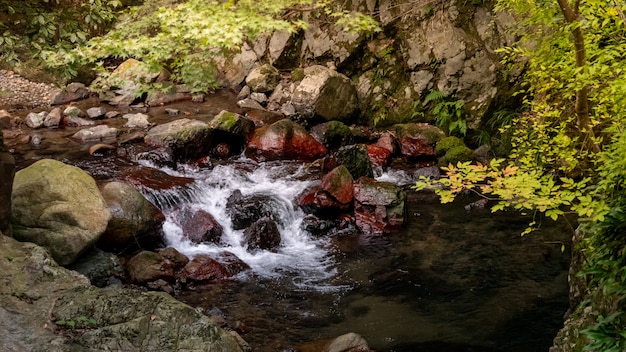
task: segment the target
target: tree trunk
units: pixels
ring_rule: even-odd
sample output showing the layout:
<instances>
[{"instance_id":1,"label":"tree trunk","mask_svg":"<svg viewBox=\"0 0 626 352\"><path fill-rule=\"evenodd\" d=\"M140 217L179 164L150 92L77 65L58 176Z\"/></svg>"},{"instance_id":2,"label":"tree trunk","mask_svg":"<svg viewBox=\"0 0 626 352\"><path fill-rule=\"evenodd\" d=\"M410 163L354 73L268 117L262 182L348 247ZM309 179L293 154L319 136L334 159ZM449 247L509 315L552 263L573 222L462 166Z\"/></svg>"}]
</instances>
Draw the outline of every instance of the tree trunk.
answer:
<instances>
[{"instance_id":1,"label":"tree trunk","mask_svg":"<svg viewBox=\"0 0 626 352\"><path fill-rule=\"evenodd\" d=\"M589 110L588 87L585 86L576 92L575 110L578 126L582 133L587 133L587 142L590 149L595 152L600 152L600 149L595 139L595 135L591 123ZM576 58L576 66L581 68L586 66L586 55L583 32L579 25L571 31L574 39L574 46ZM579 0L577 0L574 9L571 5L568 0L557 0L560 8L565 18L568 23L573 23L580 21L579 6Z\"/></svg>"}]
</instances>

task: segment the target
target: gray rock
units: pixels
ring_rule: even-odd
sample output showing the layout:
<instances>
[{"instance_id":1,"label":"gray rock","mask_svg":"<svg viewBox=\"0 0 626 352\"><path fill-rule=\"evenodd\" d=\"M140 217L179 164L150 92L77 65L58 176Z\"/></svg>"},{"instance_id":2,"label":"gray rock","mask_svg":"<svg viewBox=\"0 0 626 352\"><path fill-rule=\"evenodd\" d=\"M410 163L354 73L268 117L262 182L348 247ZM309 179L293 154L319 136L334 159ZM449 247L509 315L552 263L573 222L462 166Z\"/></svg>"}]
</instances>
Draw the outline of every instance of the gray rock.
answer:
<instances>
[{"instance_id":1,"label":"gray rock","mask_svg":"<svg viewBox=\"0 0 626 352\"><path fill-rule=\"evenodd\" d=\"M250 88L254 92L262 92L260 93L270 92L274 90L278 84L280 80L280 72L274 67L268 64L264 64L255 68L250 72L246 78L246 83Z\"/></svg>"},{"instance_id":2,"label":"gray rock","mask_svg":"<svg viewBox=\"0 0 626 352\"><path fill-rule=\"evenodd\" d=\"M57 127L61 124L62 118L62 112L60 108L59 107L55 107L47 114L44 120L44 126L47 127Z\"/></svg>"},{"instance_id":3,"label":"gray rock","mask_svg":"<svg viewBox=\"0 0 626 352\"><path fill-rule=\"evenodd\" d=\"M326 67L317 65L309 67L304 70L305 77L296 88L292 96L292 103L298 112L304 115L312 113L327 120L340 120L350 118L357 108L357 93L356 89L349 78Z\"/></svg>"},{"instance_id":4,"label":"gray rock","mask_svg":"<svg viewBox=\"0 0 626 352\"><path fill-rule=\"evenodd\" d=\"M63 115L67 117L73 118L80 117L84 117L85 115L85 113L79 108L75 106L69 106L63 111Z\"/></svg>"},{"instance_id":5,"label":"gray rock","mask_svg":"<svg viewBox=\"0 0 626 352\"><path fill-rule=\"evenodd\" d=\"M86 112L87 116L92 119L99 119L105 117L107 110L103 107L93 107L86 110Z\"/></svg>"},{"instance_id":6,"label":"gray rock","mask_svg":"<svg viewBox=\"0 0 626 352\"><path fill-rule=\"evenodd\" d=\"M83 142L92 141L115 140L117 136L118 131L116 128L110 127L106 125L98 125L93 127L80 130L71 136L74 138L83 141Z\"/></svg>"},{"instance_id":7,"label":"gray rock","mask_svg":"<svg viewBox=\"0 0 626 352\"><path fill-rule=\"evenodd\" d=\"M406 194L401 188L394 184L389 182L377 182L376 180L366 177L361 177L355 182L354 187L355 212L356 224L364 233L373 234L391 233L400 229L404 223L406 216Z\"/></svg>"},{"instance_id":8,"label":"gray rock","mask_svg":"<svg viewBox=\"0 0 626 352\"><path fill-rule=\"evenodd\" d=\"M12 195L14 235L16 239L37 243L49 250L55 260L62 265L67 265L75 261L81 254L92 246L106 229L110 216L110 212L92 177L79 168L52 159L43 159L16 173Z\"/></svg>"},{"instance_id":9,"label":"gray rock","mask_svg":"<svg viewBox=\"0 0 626 352\"><path fill-rule=\"evenodd\" d=\"M237 136L246 137L254 131L254 123L249 119L241 115L231 112L223 110L209 122L209 126L214 129L223 131Z\"/></svg>"},{"instance_id":10,"label":"gray rock","mask_svg":"<svg viewBox=\"0 0 626 352\"><path fill-rule=\"evenodd\" d=\"M31 128L36 129L43 127L45 118L46 118L47 114L47 112L43 111L39 113L30 112L26 117L25 120L26 125Z\"/></svg>"},{"instance_id":11,"label":"gray rock","mask_svg":"<svg viewBox=\"0 0 626 352\"><path fill-rule=\"evenodd\" d=\"M149 117L148 115L141 113L137 113L135 114L124 114L122 117L128 120L125 124L124 126L126 127L133 128L146 128L150 127L151 124L148 119Z\"/></svg>"},{"instance_id":12,"label":"gray rock","mask_svg":"<svg viewBox=\"0 0 626 352\"><path fill-rule=\"evenodd\" d=\"M183 118L164 124L153 127L149 130L144 139L145 143L154 147L166 147L171 148L175 160L190 160L199 158L208 155L212 147L213 129L207 124L201 121Z\"/></svg>"},{"instance_id":13,"label":"gray rock","mask_svg":"<svg viewBox=\"0 0 626 352\"><path fill-rule=\"evenodd\" d=\"M266 94L262 93L254 92L250 94L250 98L253 100L257 101L258 103L263 104L267 103L268 98L267 98Z\"/></svg>"},{"instance_id":14,"label":"gray rock","mask_svg":"<svg viewBox=\"0 0 626 352\"><path fill-rule=\"evenodd\" d=\"M250 98L246 98L237 102L237 106L238 106L243 109L251 109L264 110L264 107L258 102L257 101Z\"/></svg>"}]
</instances>

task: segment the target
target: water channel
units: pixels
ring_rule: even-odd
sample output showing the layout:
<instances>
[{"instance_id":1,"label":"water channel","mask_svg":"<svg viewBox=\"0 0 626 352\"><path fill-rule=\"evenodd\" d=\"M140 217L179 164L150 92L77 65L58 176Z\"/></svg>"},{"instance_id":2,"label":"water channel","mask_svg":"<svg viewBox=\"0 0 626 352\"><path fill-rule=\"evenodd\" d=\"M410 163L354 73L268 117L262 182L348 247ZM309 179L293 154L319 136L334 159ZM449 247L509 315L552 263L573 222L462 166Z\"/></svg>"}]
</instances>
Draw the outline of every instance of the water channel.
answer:
<instances>
[{"instance_id":1,"label":"water channel","mask_svg":"<svg viewBox=\"0 0 626 352\"><path fill-rule=\"evenodd\" d=\"M175 297L207 313L219 311L230 324L241 326L241 336L258 352L306 350L306 342L335 337L350 332L359 333L377 351L475 352L480 351L534 352L547 351L562 322L568 303L567 273L570 257L571 226L565 222L545 221L540 231L520 237L531 216L512 212L492 213L487 209L466 207L477 199L465 195L452 204L441 205L432 193L410 190L414 178L402 170L387 170L379 178L403 185L408 193L408 220L400 233L382 236L353 235L317 238L303 229L302 222L305 214L293 204L294 197L320 175L311 175L303 164L289 162L258 163L241 156L224 163L218 163L209 168L182 167L177 170L160 170L171 177L191 179L191 183L172 190L143 187L142 192L165 212L167 220L164 226L167 243L188 256L228 250L247 263L252 269L230 282L176 292ZM225 208L228 197L236 190L249 194L271 195L273 206L281 212L280 231L283 240L278 251L249 251L241 243L241 231L232 230ZM151 167L130 162L114 154L103 157L91 157L85 152L88 147L66 138L74 132L69 131L41 131L43 143L36 146L24 144L14 148L19 167L23 167L42 157L52 157L83 168L99 181L123 178L124 170ZM192 244L183 239L174 214L181 207L202 209L212 214L226 230L222 245ZM193 112L192 118L209 118L224 108L236 111L234 106L224 106L224 97L218 97L221 107L210 101L204 104L176 106ZM154 109L155 123L166 119L161 110Z\"/></svg>"}]
</instances>

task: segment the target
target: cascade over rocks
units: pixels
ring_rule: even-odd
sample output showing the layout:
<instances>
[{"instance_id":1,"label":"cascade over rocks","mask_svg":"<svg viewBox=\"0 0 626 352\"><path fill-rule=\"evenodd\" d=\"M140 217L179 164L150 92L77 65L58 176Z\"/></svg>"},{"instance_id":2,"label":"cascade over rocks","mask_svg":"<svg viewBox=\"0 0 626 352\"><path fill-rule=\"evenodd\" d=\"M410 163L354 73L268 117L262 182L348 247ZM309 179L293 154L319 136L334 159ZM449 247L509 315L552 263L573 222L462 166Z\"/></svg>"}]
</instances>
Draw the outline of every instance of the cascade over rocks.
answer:
<instances>
[{"instance_id":1,"label":"cascade over rocks","mask_svg":"<svg viewBox=\"0 0 626 352\"><path fill-rule=\"evenodd\" d=\"M308 133L303 127L288 119L283 119L270 125L261 127L255 130L248 143L246 150L246 154L249 158L264 160L282 160L287 159L309 161L319 158L325 155L327 151L325 147Z\"/></svg>"},{"instance_id":2,"label":"cascade over rocks","mask_svg":"<svg viewBox=\"0 0 626 352\"><path fill-rule=\"evenodd\" d=\"M102 233L106 230L111 213L93 178L81 169L50 159L43 159L16 173L12 196L13 210L13 224L15 239L36 243L48 249L56 261L61 265L71 264L85 251L95 244Z\"/></svg>"},{"instance_id":3,"label":"cascade over rocks","mask_svg":"<svg viewBox=\"0 0 626 352\"><path fill-rule=\"evenodd\" d=\"M364 233L373 234L391 233L397 231L404 223L406 216L406 194L402 189L393 183L385 182L379 182L371 178L365 177L360 177L354 184L355 214L356 220L356 224Z\"/></svg>"},{"instance_id":4,"label":"cascade over rocks","mask_svg":"<svg viewBox=\"0 0 626 352\"><path fill-rule=\"evenodd\" d=\"M162 246L163 242L162 224L165 220L165 216L156 206L151 203L135 188L128 184L120 182L109 182L101 187L101 193L111 213L111 218L104 233L100 236L97 247L114 252L133 250L138 248L153 249Z\"/></svg>"},{"instance_id":5,"label":"cascade over rocks","mask_svg":"<svg viewBox=\"0 0 626 352\"><path fill-rule=\"evenodd\" d=\"M263 194L253 194L245 197L238 189L228 198L226 207L227 211L231 218L232 224L235 230L245 229L261 218L267 217L275 221L280 221L279 213L277 211L281 206L278 201L269 195Z\"/></svg>"},{"instance_id":6,"label":"cascade over rocks","mask_svg":"<svg viewBox=\"0 0 626 352\"><path fill-rule=\"evenodd\" d=\"M276 250L280 244L281 240L281 236L275 221L269 217L265 216L256 221L244 230L244 241L248 246L249 249L253 249Z\"/></svg>"}]
</instances>

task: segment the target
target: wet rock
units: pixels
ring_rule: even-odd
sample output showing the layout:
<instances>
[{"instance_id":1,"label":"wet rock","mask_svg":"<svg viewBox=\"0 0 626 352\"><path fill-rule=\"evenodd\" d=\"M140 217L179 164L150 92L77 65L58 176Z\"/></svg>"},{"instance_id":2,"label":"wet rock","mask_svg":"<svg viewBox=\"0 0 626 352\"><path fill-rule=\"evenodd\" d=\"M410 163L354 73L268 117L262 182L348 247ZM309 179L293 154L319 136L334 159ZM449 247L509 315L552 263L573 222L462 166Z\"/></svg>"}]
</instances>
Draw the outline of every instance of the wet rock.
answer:
<instances>
[{"instance_id":1,"label":"wet rock","mask_svg":"<svg viewBox=\"0 0 626 352\"><path fill-rule=\"evenodd\" d=\"M399 187L392 183L386 182L378 182L372 178L364 177L360 177L354 184L355 214L356 220L356 224L364 233L371 234L391 233L400 229L405 221L406 195L404 191Z\"/></svg>"},{"instance_id":2,"label":"wet rock","mask_svg":"<svg viewBox=\"0 0 626 352\"><path fill-rule=\"evenodd\" d=\"M179 224L183 232L183 236L194 243L201 243L205 242L214 243L220 243L223 232L223 228L211 214L201 209L194 210L186 207L176 213L176 218L179 219Z\"/></svg>"},{"instance_id":3,"label":"wet rock","mask_svg":"<svg viewBox=\"0 0 626 352\"><path fill-rule=\"evenodd\" d=\"M231 217L233 228L237 230L244 229L248 227L258 220L264 217L268 217L276 221L280 220L280 216L277 212L281 207L277 200L269 195L261 194L255 194L248 196L244 196L238 189L228 198L226 208L228 213Z\"/></svg>"},{"instance_id":4,"label":"wet rock","mask_svg":"<svg viewBox=\"0 0 626 352\"><path fill-rule=\"evenodd\" d=\"M150 129L144 139L147 144L154 147L170 147L175 161L185 160L186 161L200 158L209 154L212 146L213 134L213 129L207 124L203 122L184 118L180 119L164 124L156 126Z\"/></svg>"},{"instance_id":5,"label":"wet rock","mask_svg":"<svg viewBox=\"0 0 626 352\"><path fill-rule=\"evenodd\" d=\"M61 125L63 115L61 110L59 107L55 107L48 113L44 120L44 126L47 127L57 127Z\"/></svg>"},{"instance_id":6,"label":"wet rock","mask_svg":"<svg viewBox=\"0 0 626 352\"><path fill-rule=\"evenodd\" d=\"M273 250L277 249L281 241L281 236L275 221L268 217L263 217L251 224L244 232L244 243L246 243L249 249L255 250L253 249Z\"/></svg>"},{"instance_id":7,"label":"wet rock","mask_svg":"<svg viewBox=\"0 0 626 352\"><path fill-rule=\"evenodd\" d=\"M219 262L205 254L200 254L193 258L184 268L182 272L182 276L186 282L205 283L218 283L228 279L232 276L228 270Z\"/></svg>"},{"instance_id":8,"label":"wet rock","mask_svg":"<svg viewBox=\"0 0 626 352\"><path fill-rule=\"evenodd\" d=\"M214 254L213 257L216 261L223 265L225 269L229 272L230 276L234 276L250 269L249 265L247 264L234 254L232 252L225 251Z\"/></svg>"},{"instance_id":9,"label":"wet rock","mask_svg":"<svg viewBox=\"0 0 626 352\"><path fill-rule=\"evenodd\" d=\"M348 77L326 67L318 65L314 65L304 69L305 77L297 86L292 96L292 102L299 114L306 115L320 116L326 120L346 120L350 118L356 110L358 105L356 89Z\"/></svg>"},{"instance_id":10,"label":"wet rock","mask_svg":"<svg viewBox=\"0 0 626 352\"><path fill-rule=\"evenodd\" d=\"M280 73L276 68L268 64L265 64L252 69L246 78L245 82L250 88L253 92L262 92L260 93L270 92L274 90L278 84L281 78Z\"/></svg>"},{"instance_id":11,"label":"wet rock","mask_svg":"<svg viewBox=\"0 0 626 352\"><path fill-rule=\"evenodd\" d=\"M418 157L423 156L430 157L435 156L434 148L436 143L445 136L445 133L435 126L430 125L423 123L417 123L415 124L405 124L395 125L396 136L397 136L400 147L400 154L411 157Z\"/></svg>"},{"instance_id":12,"label":"wet rock","mask_svg":"<svg viewBox=\"0 0 626 352\"><path fill-rule=\"evenodd\" d=\"M121 175L121 179L132 185L139 190L165 190L180 187L184 187L193 182L194 178L180 177L172 176L164 172L154 168L139 166L135 166Z\"/></svg>"},{"instance_id":13,"label":"wet rock","mask_svg":"<svg viewBox=\"0 0 626 352\"><path fill-rule=\"evenodd\" d=\"M168 147L161 147L149 151L140 153L135 156L138 161L143 160L148 161L159 167L167 167L172 169L176 169L177 163L174 157L172 149Z\"/></svg>"},{"instance_id":14,"label":"wet rock","mask_svg":"<svg viewBox=\"0 0 626 352\"><path fill-rule=\"evenodd\" d=\"M363 337L355 333L348 333L335 338L310 342L298 346L297 350L301 352L369 352L371 351L367 342Z\"/></svg>"},{"instance_id":15,"label":"wet rock","mask_svg":"<svg viewBox=\"0 0 626 352\"><path fill-rule=\"evenodd\" d=\"M220 328L207 317L189 306L177 301L169 295L161 292L146 292L118 287L109 287L101 289L86 287L65 292L58 299L50 311L53 321L64 319L69 320L78 317L90 317L97 323L75 334L54 352L65 350L114 351L203 351L243 352L234 337Z\"/></svg>"},{"instance_id":16,"label":"wet rock","mask_svg":"<svg viewBox=\"0 0 626 352\"><path fill-rule=\"evenodd\" d=\"M106 229L111 214L93 178L81 169L50 159L43 159L16 173L12 197L14 234L16 239L36 243L46 247L59 264L67 265L75 261L81 254L92 246Z\"/></svg>"},{"instance_id":17,"label":"wet rock","mask_svg":"<svg viewBox=\"0 0 626 352\"><path fill-rule=\"evenodd\" d=\"M229 133L230 134L246 138L251 133L254 131L254 122L247 118L241 115L227 111L223 110L219 113L209 122L209 126L214 129Z\"/></svg>"},{"instance_id":18,"label":"wet rock","mask_svg":"<svg viewBox=\"0 0 626 352\"><path fill-rule=\"evenodd\" d=\"M55 95L52 98L52 105L58 105L65 104L70 102L87 98L89 95L89 90L83 83L73 82L68 84L66 88L62 90L57 91Z\"/></svg>"},{"instance_id":19,"label":"wet rock","mask_svg":"<svg viewBox=\"0 0 626 352\"><path fill-rule=\"evenodd\" d=\"M350 172L344 165L340 165L322 177L321 184L322 189L330 195L333 199L339 203L340 209L349 206L352 202L354 193L353 186L353 178Z\"/></svg>"},{"instance_id":20,"label":"wet rock","mask_svg":"<svg viewBox=\"0 0 626 352\"><path fill-rule=\"evenodd\" d=\"M392 155L396 153L398 150L398 143L396 137L389 131L384 131L377 140L375 144L377 146L382 147L388 150L389 150Z\"/></svg>"},{"instance_id":21,"label":"wet rock","mask_svg":"<svg viewBox=\"0 0 626 352\"><path fill-rule=\"evenodd\" d=\"M0 233L9 236L13 234L10 222L12 214L12 205L11 201L12 197L13 182L15 173L15 160L4 144L2 131L0 129Z\"/></svg>"},{"instance_id":22,"label":"wet rock","mask_svg":"<svg viewBox=\"0 0 626 352\"><path fill-rule=\"evenodd\" d=\"M80 117L85 117L86 115L81 109L75 106L70 106L66 108L65 108L63 112L63 114L64 116L73 118Z\"/></svg>"},{"instance_id":23,"label":"wet rock","mask_svg":"<svg viewBox=\"0 0 626 352\"><path fill-rule=\"evenodd\" d=\"M89 279L92 285L99 287L104 287L114 282L118 282L120 277L123 277L123 269L117 256L111 253L108 253L98 249L94 248L87 252L77 261L69 266L68 269L75 270Z\"/></svg>"},{"instance_id":24,"label":"wet rock","mask_svg":"<svg viewBox=\"0 0 626 352\"><path fill-rule=\"evenodd\" d=\"M110 127L106 125L99 125L89 128L83 129L75 133L72 137L79 140L83 142L96 141L115 141L118 131L116 128Z\"/></svg>"},{"instance_id":25,"label":"wet rock","mask_svg":"<svg viewBox=\"0 0 626 352\"><path fill-rule=\"evenodd\" d=\"M174 282L176 278L176 272L174 266L166 264L165 260L161 254L150 251L142 251L129 259L125 266L129 279L134 283L141 284L145 284L149 282L153 282L161 279L170 282Z\"/></svg>"},{"instance_id":26,"label":"wet rock","mask_svg":"<svg viewBox=\"0 0 626 352\"><path fill-rule=\"evenodd\" d=\"M370 177L374 176L369 154L366 145L359 144L342 147L329 157L324 160L324 170L330 170L340 165L344 165L349 171L352 176L356 179L363 176Z\"/></svg>"},{"instance_id":27,"label":"wet rock","mask_svg":"<svg viewBox=\"0 0 626 352\"><path fill-rule=\"evenodd\" d=\"M168 247L158 251L158 253L163 259L166 266L174 269L175 270L180 270L189 263L189 258L172 247Z\"/></svg>"},{"instance_id":28,"label":"wet rock","mask_svg":"<svg viewBox=\"0 0 626 352\"><path fill-rule=\"evenodd\" d=\"M172 108L166 108L165 111L168 115L173 116L178 116L180 114L180 110Z\"/></svg>"},{"instance_id":29,"label":"wet rock","mask_svg":"<svg viewBox=\"0 0 626 352\"><path fill-rule=\"evenodd\" d=\"M62 123L63 126L72 127L76 127L89 126L94 124L94 122L80 117L63 116Z\"/></svg>"},{"instance_id":30,"label":"wet rock","mask_svg":"<svg viewBox=\"0 0 626 352\"><path fill-rule=\"evenodd\" d=\"M287 119L283 119L268 126L264 126L257 129L249 140L246 150L246 155L254 159L267 160L282 160L286 159L307 161L314 160L326 154L327 150L321 143L316 140L301 126Z\"/></svg>"},{"instance_id":31,"label":"wet rock","mask_svg":"<svg viewBox=\"0 0 626 352\"><path fill-rule=\"evenodd\" d=\"M328 149L336 149L342 146L348 145L353 143L354 137L350 128L340 121L331 121L317 125L311 128L311 133L314 137L325 145Z\"/></svg>"},{"instance_id":32,"label":"wet rock","mask_svg":"<svg viewBox=\"0 0 626 352\"><path fill-rule=\"evenodd\" d=\"M145 114L141 113L137 113L135 114L124 114L122 117L128 120L124 125L125 127L132 128L140 128L144 129L149 127L152 125L149 121L149 116Z\"/></svg>"},{"instance_id":33,"label":"wet rock","mask_svg":"<svg viewBox=\"0 0 626 352\"><path fill-rule=\"evenodd\" d=\"M115 252L120 252L139 249L154 249L163 245L162 225L165 220L163 213L151 203L134 187L126 183L118 182L110 182L103 185L100 190L105 201L111 213L111 218L108 223L107 228L98 240L98 246L103 249Z\"/></svg>"},{"instance_id":34,"label":"wet rock","mask_svg":"<svg viewBox=\"0 0 626 352\"><path fill-rule=\"evenodd\" d=\"M153 82L159 76L160 72L152 72L146 64L134 59L128 59L118 66L111 74L110 82L116 82L116 86L111 88L111 90L100 96L101 100L115 106L129 106L137 100L137 91L140 89L142 84Z\"/></svg>"},{"instance_id":35,"label":"wet rock","mask_svg":"<svg viewBox=\"0 0 626 352\"><path fill-rule=\"evenodd\" d=\"M372 164L381 167L386 167L389 163L391 159L391 155L392 155L390 150L384 147L376 145L367 145L366 147L370 160Z\"/></svg>"},{"instance_id":36,"label":"wet rock","mask_svg":"<svg viewBox=\"0 0 626 352\"><path fill-rule=\"evenodd\" d=\"M25 124L29 127L33 129L37 129L43 127L44 125L44 121L48 113L44 111L41 111L43 112L37 113L32 112L27 115L25 119Z\"/></svg>"},{"instance_id":37,"label":"wet rock","mask_svg":"<svg viewBox=\"0 0 626 352\"><path fill-rule=\"evenodd\" d=\"M86 110L86 112L87 116L92 119L100 119L104 118L107 112L105 108L103 107L93 107Z\"/></svg>"},{"instance_id":38,"label":"wet rock","mask_svg":"<svg viewBox=\"0 0 626 352\"><path fill-rule=\"evenodd\" d=\"M249 98L244 98L246 99L240 100L237 102L237 106L243 109L248 110L265 110L263 106L257 101L253 99Z\"/></svg>"},{"instance_id":39,"label":"wet rock","mask_svg":"<svg viewBox=\"0 0 626 352\"><path fill-rule=\"evenodd\" d=\"M93 145L88 149L88 153L93 156L100 155L104 155L107 151L111 151L116 149L116 147L111 144L100 143Z\"/></svg>"}]
</instances>

